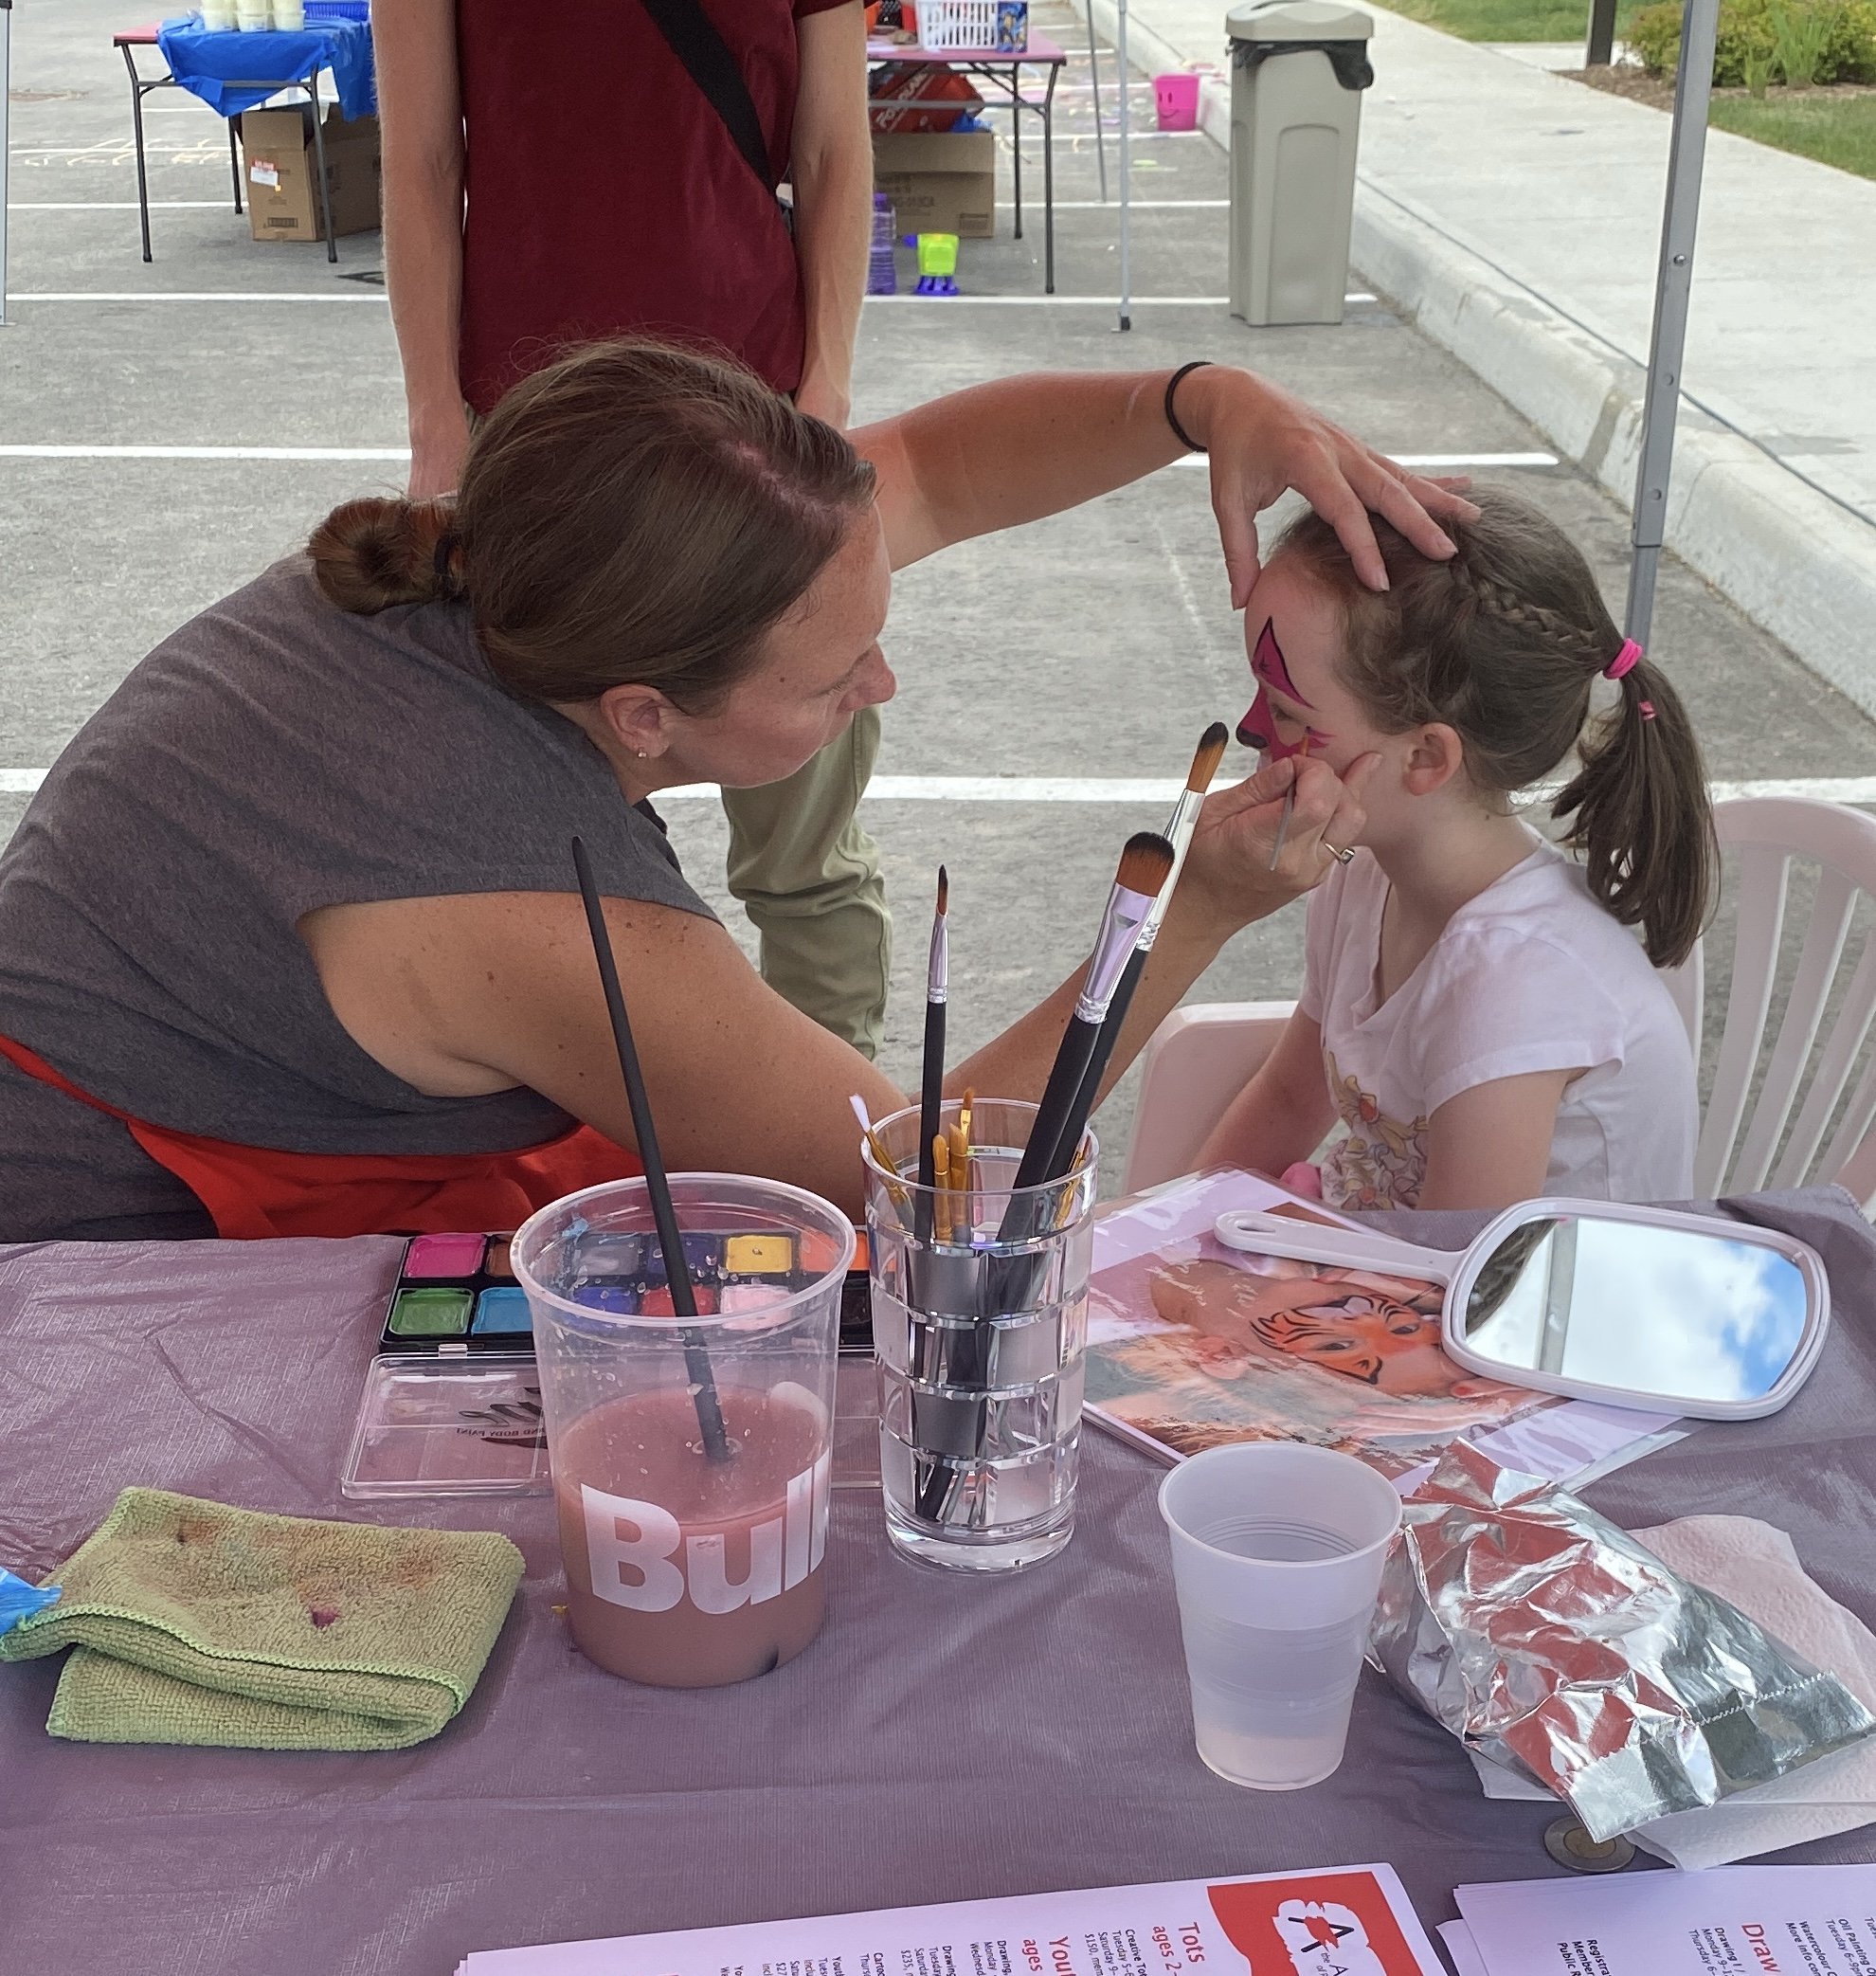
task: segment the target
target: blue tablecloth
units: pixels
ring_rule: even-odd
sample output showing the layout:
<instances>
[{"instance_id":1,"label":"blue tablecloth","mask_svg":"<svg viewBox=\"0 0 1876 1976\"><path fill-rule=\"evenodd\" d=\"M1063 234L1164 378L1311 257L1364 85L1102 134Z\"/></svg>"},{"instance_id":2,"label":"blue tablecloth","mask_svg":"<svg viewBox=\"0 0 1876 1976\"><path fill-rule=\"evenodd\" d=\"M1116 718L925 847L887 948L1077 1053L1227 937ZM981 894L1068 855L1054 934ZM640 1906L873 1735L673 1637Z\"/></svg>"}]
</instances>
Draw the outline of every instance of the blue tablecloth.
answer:
<instances>
[{"instance_id":1,"label":"blue tablecloth","mask_svg":"<svg viewBox=\"0 0 1876 1976\"><path fill-rule=\"evenodd\" d=\"M309 21L301 30L207 31L196 14L164 20L158 31L158 46L176 82L228 118L264 102L273 88L231 86L238 82L285 82L305 78L316 67L332 68L341 112L348 119L373 115L377 110L370 30L368 23L349 21Z\"/></svg>"}]
</instances>

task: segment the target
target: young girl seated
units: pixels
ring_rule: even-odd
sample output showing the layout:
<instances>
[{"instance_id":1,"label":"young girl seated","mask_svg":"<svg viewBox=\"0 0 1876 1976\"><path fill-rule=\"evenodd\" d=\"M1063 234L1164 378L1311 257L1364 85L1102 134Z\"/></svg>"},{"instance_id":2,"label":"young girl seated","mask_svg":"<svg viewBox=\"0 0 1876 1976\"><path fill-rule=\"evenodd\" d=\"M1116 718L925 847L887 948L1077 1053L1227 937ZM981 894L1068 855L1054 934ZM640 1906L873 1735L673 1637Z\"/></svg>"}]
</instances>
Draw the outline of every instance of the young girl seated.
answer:
<instances>
[{"instance_id":1,"label":"young girl seated","mask_svg":"<svg viewBox=\"0 0 1876 1976\"><path fill-rule=\"evenodd\" d=\"M1656 970L1686 959L1705 924L1717 862L1701 753L1678 696L1610 619L1585 560L1548 519L1518 499L1487 489L1451 563L1429 562L1379 521L1391 589L1365 590L1327 525L1311 514L1287 531L1255 587L1244 621L1258 694L1238 736L1281 757L1307 748L1341 770L1370 752L1381 760L1364 792L1366 829L1308 901L1304 993L1274 1052L1227 1111L1202 1155L1279 1173L1309 1157L1338 1115L1348 1130L1322 1159L1322 1195L1333 1207L1490 1207L1546 1193L1632 1201L1686 1197L1698 1119L1694 1064L1684 1025ZM1581 764L1551 807L1581 865L1546 842L1517 814L1513 794L1555 772L1575 747Z\"/></svg>"}]
</instances>

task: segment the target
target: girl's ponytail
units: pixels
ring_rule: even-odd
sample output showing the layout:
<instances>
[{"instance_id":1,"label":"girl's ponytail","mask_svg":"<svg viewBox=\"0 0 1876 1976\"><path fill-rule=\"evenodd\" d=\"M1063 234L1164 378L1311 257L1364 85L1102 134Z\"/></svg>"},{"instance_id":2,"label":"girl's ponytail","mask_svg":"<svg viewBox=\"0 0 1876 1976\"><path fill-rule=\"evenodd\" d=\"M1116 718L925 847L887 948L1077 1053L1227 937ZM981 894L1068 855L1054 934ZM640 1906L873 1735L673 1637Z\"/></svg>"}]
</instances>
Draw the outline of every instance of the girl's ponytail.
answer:
<instances>
[{"instance_id":1,"label":"girl's ponytail","mask_svg":"<svg viewBox=\"0 0 1876 1976\"><path fill-rule=\"evenodd\" d=\"M1615 626L1587 561L1545 514L1504 489L1474 487L1475 519L1453 527L1458 553L1448 561L1432 562L1379 517L1374 524L1391 583L1385 593L1367 589L1329 525L1307 513L1283 533L1271 557L1295 557L1340 605L1346 638L1341 676L1381 733L1398 734L1434 722L1451 726L1460 737L1469 779L1477 792L1508 801L1552 775L1575 749L1580 769L1553 805L1552 815L1569 820L1567 843L1584 854L1589 891L1619 922L1640 928L1647 955L1656 967L1676 965L1691 952L1705 926L1714 895L1718 858L1701 753L1684 706L1669 681ZM1590 713L1598 677L1616 681L1620 702L1600 719Z\"/></svg>"},{"instance_id":2,"label":"girl's ponytail","mask_svg":"<svg viewBox=\"0 0 1876 1976\"><path fill-rule=\"evenodd\" d=\"M1553 817L1571 820L1565 843L1583 852L1589 890L1617 920L1641 929L1646 952L1657 969L1680 964L1691 952L1706 923L1715 889L1718 854L1701 750L1682 701L1663 672L1648 663L1635 643L1626 640L1603 675L1618 682L1621 700L1585 733L1579 746L1580 768L1551 807Z\"/></svg>"},{"instance_id":3,"label":"girl's ponytail","mask_svg":"<svg viewBox=\"0 0 1876 1976\"><path fill-rule=\"evenodd\" d=\"M371 614L395 606L424 604L462 594L457 566L460 561L450 505L440 501L412 501L399 498L361 498L341 504L313 532L308 547L320 590L335 606L352 613Z\"/></svg>"}]
</instances>

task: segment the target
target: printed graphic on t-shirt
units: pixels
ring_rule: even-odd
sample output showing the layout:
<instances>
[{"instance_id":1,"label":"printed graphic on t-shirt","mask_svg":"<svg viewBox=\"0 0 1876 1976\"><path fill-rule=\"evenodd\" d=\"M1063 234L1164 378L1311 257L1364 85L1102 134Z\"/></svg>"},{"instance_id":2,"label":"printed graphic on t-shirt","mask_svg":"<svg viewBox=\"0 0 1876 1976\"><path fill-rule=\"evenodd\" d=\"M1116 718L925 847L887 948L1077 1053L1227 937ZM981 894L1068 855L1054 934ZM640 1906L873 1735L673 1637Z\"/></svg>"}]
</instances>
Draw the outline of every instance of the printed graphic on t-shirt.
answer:
<instances>
[{"instance_id":1,"label":"printed graphic on t-shirt","mask_svg":"<svg viewBox=\"0 0 1876 1976\"><path fill-rule=\"evenodd\" d=\"M1356 1077L1341 1075L1333 1050L1324 1047L1325 1067L1332 1098L1349 1134L1330 1147L1322 1162L1325 1201L1341 1209L1376 1209L1416 1206L1425 1180L1430 1119L1424 1114L1406 1126L1383 1114L1376 1097L1362 1090Z\"/></svg>"}]
</instances>

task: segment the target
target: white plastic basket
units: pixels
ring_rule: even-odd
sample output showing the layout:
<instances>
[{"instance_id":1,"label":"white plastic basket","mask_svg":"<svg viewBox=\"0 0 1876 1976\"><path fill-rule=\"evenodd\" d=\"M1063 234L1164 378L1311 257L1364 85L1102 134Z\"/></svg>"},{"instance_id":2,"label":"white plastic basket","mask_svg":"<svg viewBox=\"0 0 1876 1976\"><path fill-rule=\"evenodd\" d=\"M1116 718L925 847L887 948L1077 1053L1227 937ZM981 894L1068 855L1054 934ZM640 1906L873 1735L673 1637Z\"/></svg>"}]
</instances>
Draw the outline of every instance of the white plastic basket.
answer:
<instances>
[{"instance_id":1,"label":"white plastic basket","mask_svg":"<svg viewBox=\"0 0 1876 1976\"><path fill-rule=\"evenodd\" d=\"M927 52L953 50L1020 52L1028 47L1028 0L918 0L917 17L920 45Z\"/></svg>"}]
</instances>

